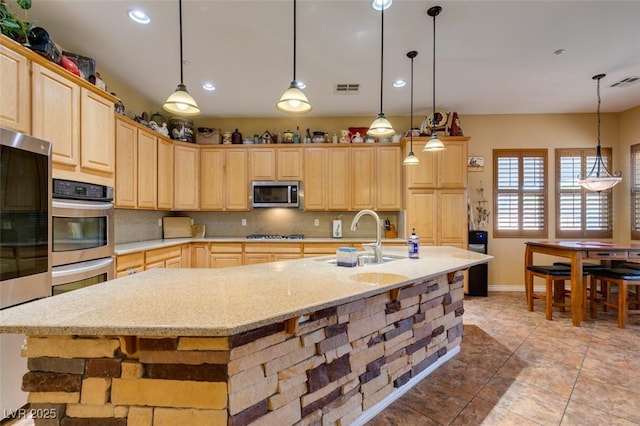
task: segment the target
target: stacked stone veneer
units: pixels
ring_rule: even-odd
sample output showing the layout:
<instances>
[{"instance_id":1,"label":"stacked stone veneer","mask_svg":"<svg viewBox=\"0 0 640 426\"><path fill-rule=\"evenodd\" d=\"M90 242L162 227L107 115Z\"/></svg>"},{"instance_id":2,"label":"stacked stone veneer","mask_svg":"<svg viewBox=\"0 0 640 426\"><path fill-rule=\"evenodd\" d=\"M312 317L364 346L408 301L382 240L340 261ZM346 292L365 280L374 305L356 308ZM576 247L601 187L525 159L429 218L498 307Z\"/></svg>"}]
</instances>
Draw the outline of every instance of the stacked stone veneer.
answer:
<instances>
[{"instance_id":1,"label":"stacked stone veneer","mask_svg":"<svg viewBox=\"0 0 640 426\"><path fill-rule=\"evenodd\" d=\"M27 341L28 372L22 381L34 412L55 412L55 419L35 419L36 425L120 425L124 426L179 425L273 425L350 424L367 410L420 373L461 342L463 303L462 272L440 277L312 313L302 322L292 321L270 325L229 337L134 338L137 345L134 355L125 355L131 350L120 337L58 336L30 336Z\"/></svg>"}]
</instances>

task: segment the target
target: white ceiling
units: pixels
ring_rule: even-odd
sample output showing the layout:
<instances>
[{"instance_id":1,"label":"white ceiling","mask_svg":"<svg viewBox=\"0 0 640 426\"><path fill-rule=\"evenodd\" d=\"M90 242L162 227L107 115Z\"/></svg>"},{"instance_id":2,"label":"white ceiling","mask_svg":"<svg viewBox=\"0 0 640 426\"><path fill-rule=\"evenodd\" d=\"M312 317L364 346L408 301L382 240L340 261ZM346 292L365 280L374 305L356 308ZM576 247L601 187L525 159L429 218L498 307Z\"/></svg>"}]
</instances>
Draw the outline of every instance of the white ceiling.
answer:
<instances>
[{"instance_id":1,"label":"white ceiling","mask_svg":"<svg viewBox=\"0 0 640 426\"><path fill-rule=\"evenodd\" d=\"M624 88L609 86L628 76L640 76L640 1L516 1L432 1L396 0L384 14L384 112L388 115L410 114L410 84L398 90L391 86L393 80L410 78L410 61L405 54L412 49L420 52L414 62L414 114L424 114L432 109L433 19L425 13L430 6L439 5L444 9L436 19L436 108L466 114L559 113L596 111L596 87L594 74L607 73L602 82L602 112L618 112L640 105L640 84ZM184 81L206 117L255 116L286 116L274 106L293 78L293 0L183 0ZM180 81L179 54L178 0L34 0L28 17L47 30L55 42L72 52L96 59L97 70L125 81L160 106ZM297 0L297 78L307 84L305 91L313 107L310 116L376 116L380 102L380 12L374 11L369 0ZM153 19L146 27L132 22L126 14L133 6L143 9ZM360 83L358 95L339 95L334 93L336 83ZM200 88L204 81L212 81L218 89L209 93ZM557 49L565 49L564 55L553 55Z\"/></svg>"}]
</instances>

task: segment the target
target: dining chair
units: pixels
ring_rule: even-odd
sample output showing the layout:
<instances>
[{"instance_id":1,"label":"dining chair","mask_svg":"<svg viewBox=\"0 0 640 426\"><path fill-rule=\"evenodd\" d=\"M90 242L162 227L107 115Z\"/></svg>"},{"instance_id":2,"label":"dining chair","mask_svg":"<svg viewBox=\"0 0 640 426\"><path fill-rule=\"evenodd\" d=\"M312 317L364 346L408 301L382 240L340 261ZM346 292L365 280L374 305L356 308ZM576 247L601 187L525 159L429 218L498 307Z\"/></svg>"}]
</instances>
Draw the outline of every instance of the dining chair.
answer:
<instances>
[{"instance_id":1,"label":"dining chair","mask_svg":"<svg viewBox=\"0 0 640 426\"><path fill-rule=\"evenodd\" d=\"M594 291L595 283L591 285L591 296L590 309L592 318L597 318L597 309L598 305L602 305L604 309L611 307L617 309L618 328L626 328L629 315L640 314L640 269L620 268L613 268L596 272L592 275L592 279L600 281L602 297L597 297ZM629 307L633 305L633 310Z\"/></svg>"},{"instance_id":2,"label":"dining chair","mask_svg":"<svg viewBox=\"0 0 640 426\"><path fill-rule=\"evenodd\" d=\"M545 301L545 319L552 320L552 311L555 306L563 310L569 305L566 301L567 292L565 289L565 281L571 280L571 268L564 265L530 265L526 268L530 278L526 280L529 286L526 290L527 303L529 311L534 311L534 299L540 299ZM535 276L545 280L545 293L543 294L535 291L534 280ZM583 306L582 313L584 319L586 316L586 291L583 291L582 302ZM585 277L588 277L588 272L584 271L583 276L583 289L586 283Z\"/></svg>"}]
</instances>

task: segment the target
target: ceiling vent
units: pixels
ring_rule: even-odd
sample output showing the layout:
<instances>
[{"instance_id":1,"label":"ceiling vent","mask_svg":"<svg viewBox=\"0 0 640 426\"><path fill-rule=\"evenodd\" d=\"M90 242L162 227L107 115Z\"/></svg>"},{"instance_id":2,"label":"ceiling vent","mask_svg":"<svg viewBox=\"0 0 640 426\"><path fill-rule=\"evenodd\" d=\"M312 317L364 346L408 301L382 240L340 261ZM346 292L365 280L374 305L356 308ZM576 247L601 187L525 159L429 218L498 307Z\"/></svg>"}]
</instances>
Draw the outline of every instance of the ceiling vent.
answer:
<instances>
[{"instance_id":1,"label":"ceiling vent","mask_svg":"<svg viewBox=\"0 0 640 426\"><path fill-rule=\"evenodd\" d=\"M335 93L340 94L358 94L359 90L359 84L352 83L342 84L338 83L340 84L337 84L335 89Z\"/></svg>"},{"instance_id":2,"label":"ceiling vent","mask_svg":"<svg viewBox=\"0 0 640 426\"><path fill-rule=\"evenodd\" d=\"M628 87L637 84L640 80L640 76L631 76L633 77L628 77L621 80L611 85L610 87Z\"/></svg>"}]
</instances>

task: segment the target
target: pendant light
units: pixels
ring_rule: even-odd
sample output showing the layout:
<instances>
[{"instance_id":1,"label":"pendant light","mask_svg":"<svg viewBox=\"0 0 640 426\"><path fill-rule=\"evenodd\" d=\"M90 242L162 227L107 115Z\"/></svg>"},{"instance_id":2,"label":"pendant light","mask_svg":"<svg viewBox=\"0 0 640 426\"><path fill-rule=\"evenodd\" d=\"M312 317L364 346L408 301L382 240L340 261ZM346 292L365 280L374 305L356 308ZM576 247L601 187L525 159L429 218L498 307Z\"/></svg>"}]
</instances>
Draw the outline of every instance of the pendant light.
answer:
<instances>
[{"instance_id":1,"label":"pendant light","mask_svg":"<svg viewBox=\"0 0 640 426\"><path fill-rule=\"evenodd\" d=\"M182 0L179 0L179 18L180 40L180 83L172 94L168 97L163 106L163 109L174 114L188 116L192 116L200 114L200 110L195 101L188 92L183 79L183 65L182 20Z\"/></svg>"},{"instance_id":2,"label":"pendant light","mask_svg":"<svg viewBox=\"0 0 640 426\"><path fill-rule=\"evenodd\" d=\"M436 46L436 16L438 16L442 10L442 7L438 6L434 6L428 9L427 14L433 18L433 99L431 121L432 136L425 146L423 151L438 151L446 149L443 143L438 137L436 129L437 118L436 120L435 98L436 78L435 79L436 63L436 56L435 52Z\"/></svg>"},{"instance_id":3,"label":"pendant light","mask_svg":"<svg viewBox=\"0 0 640 426\"><path fill-rule=\"evenodd\" d=\"M391 124L386 117L383 111L383 86L384 42L384 8L380 9L381 17L381 45L380 80L380 111L376 118L371 125L367 132L367 135L377 138L384 138L391 137L395 132Z\"/></svg>"},{"instance_id":4,"label":"pendant light","mask_svg":"<svg viewBox=\"0 0 640 426\"><path fill-rule=\"evenodd\" d=\"M411 51L406 54L411 60L411 84L410 93L411 91L410 100L410 151L407 157L403 160L403 165L415 165L419 164L419 159L415 155L413 151L413 77L414 73L413 72L414 58L418 55L418 51Z\"/></svg>"},{"instance_id":5,"label":"pendant light","mask_svg":"<svg viewBox=\"0 0 640 426\"><path fill-rule=\"evenodd\" d=\"M296 0L293 1L293 13L294 17L293 22L293 28L294 32L293 41L293 80L288 88L282 96L276 106L281 111L291 113L305 113L311 111L312 108L305 94L302 92L300 83L296 80Z\"/></svg>"},{"instance_id":6,"label":"pendant light","mask_svg":"<svg viewBox=\"0 0 640 426\"><path fill-rule=\"evenodd\" d=\"M606 76L606 74L599 74L592 77L592 79L597 80L597 137L596 158L593 166L586 177L582 176L578 176L579 182L582 187L590 191L602 191L610 189L622 180L622 172L616 171L612 176L602 158L601 152L600 135L600 107L601 103L600 90L600 80Z\"/></svg>"}]
</instances>

